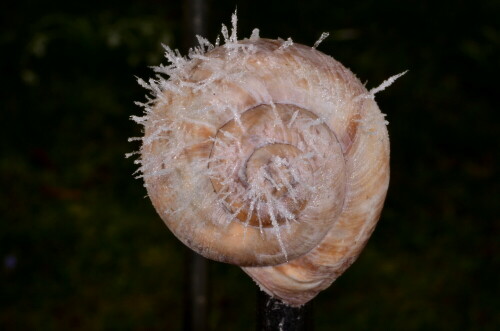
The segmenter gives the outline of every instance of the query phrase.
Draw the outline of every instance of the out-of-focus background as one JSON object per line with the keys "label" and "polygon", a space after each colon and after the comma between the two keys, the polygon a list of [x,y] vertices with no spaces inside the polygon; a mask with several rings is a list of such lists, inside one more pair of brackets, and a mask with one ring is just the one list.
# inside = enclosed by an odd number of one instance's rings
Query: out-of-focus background
{"label": "out-of-focus background", "polygon": [[[133,101],[145,101],[145,91],[136,82],[136,77],[152,77],[150,66],[166,63],[161,43],[183,49],[183,4],[176,1],[49,1],[2,2],[0,6],[0,135],[0,330],[182,330],[185,249],[161,222],[146,196],[141,180],[134,179],[135,164],[123,155],[139,148],[126,138],[140,135],[140,128],[128,118],[143,112]],[[377,229],[357,262],[330,287],[314,300],[314,322],[317,330],[500,330],[498,277],[499,271],[499,221],[500,217],[498,81],[500,73],[500,1],[292,1],[208,1],[207,38],[214,41],[222,23],[230,26],[230,17],[237,6],[239,38],[249,37],[254,27],[259,27],[262,37],[291,39],[311,46],[325,30],[331,34],[318,48],[349,67],[371,89],[390,76],[409,69],[409,73],[376,97],[390,124],[392,180],[385,208]],[[256,287],[238,267],[210,262],[209,328],[213,330],[254,330]]]}

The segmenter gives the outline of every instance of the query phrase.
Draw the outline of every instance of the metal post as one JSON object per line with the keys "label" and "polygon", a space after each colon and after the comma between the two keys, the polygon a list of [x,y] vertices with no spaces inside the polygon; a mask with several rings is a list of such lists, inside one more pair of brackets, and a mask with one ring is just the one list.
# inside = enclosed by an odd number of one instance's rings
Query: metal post
{"label": "metal post", "polygon": [[259,290],[258,297],[257,320],[257,330],[260,331],[309,331],[313,330],[312,319],[311,317],[312,311],[310,303],[300,307],[292,307],[275,298],[273,298],[264,292]]}
{"label": "metal post", "polygon": [[186,331],[203,331],[208,330],[208,268],[208,262],[205,258],[190,250],[186,252],[186,283],[186,289],[184,323],[183,329]]}
{"label": "metal post", "polygon": [[[208,330],[208,260],[194,252],[190,250],[187,254],[187,295],[185,309],[185,317],[184,330],[189,331],[203,331]],[[197,45],[196,35],[206,36],[206,20],[207,12],[206,5],[204,0],[184,0],[183,6],[184,20],[183,49],[186,50]]]}
{"label": "metal post", "polygon": [[183,46],[186,50],[192,47],[197,45],[197,40],[196,35],[206,37],[207,31],[207,8],[205,0],[184,0],[183,4],[184,20],[184,27]]}

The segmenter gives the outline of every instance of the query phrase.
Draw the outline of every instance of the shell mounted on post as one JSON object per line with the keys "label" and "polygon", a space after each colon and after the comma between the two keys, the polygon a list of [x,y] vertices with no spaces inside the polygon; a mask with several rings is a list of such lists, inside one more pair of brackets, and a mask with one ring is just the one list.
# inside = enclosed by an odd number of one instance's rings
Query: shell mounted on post
{"label": "shell mounted on post", "polygon": [[233,28],[230,35],[225,25],[222,30],[224,45],[213,44],[198,36],[200,45],[185,58],[166,46],[166,55],[170,65],[156,67],[157,78],[138,82],[152,92],[152,98],[141,104],[145,110],[144,116],[132,118],[144,127],[144,136],[138,138],[142,143],[137,162],[149,196],[157,212],[176,237],[198,253],[210,259],[238,265],[258,283],[261,289],[291,305],[302,305],[331,284],[358,256],[375,227],[382,209],[389,181],[389,141],[384,117],[374,100],[374,94],[394,81],[398,76],[393,77],[376,89],[368,91],[352,73],[336,60],[316,50],[320,40],[313,47],[297,44],[290,40],[275,40],[260,38],[257,28],[248,39],[238,40],[236,36],[236,16],[233,14]]}

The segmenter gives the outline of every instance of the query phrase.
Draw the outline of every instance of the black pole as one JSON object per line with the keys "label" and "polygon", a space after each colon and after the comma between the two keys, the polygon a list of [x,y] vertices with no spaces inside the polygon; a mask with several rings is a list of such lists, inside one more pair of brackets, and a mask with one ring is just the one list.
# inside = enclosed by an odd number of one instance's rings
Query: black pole
{"label": "black pole", "polygon": [[[208,260],[194,252],[189,250],[186,257],[187,265],[187,295],[185,307],[185,313],[184,330],[189,331],[208,331]],[[206,24],[207,8],[204,0],[185,0],[183,4],[184,19],[183,42],[184,54],[188,49],[198,45],[196,35],[206,36]]]}
{"label": "black pole", "polygon": [[185,305],[184,322],[183,331],[204,331],[208,330],[208,306],[209,302],[208,297],[208,262],[205,258],[190,250],[186,250],[186,290]]}
{"label": "black pole", "polygon": [[187,50],[192,47],[197,45],[198,43],[196,35],[207,37],[207,6],[205,0],[184,0],[183,5],[184,26],[183,41],[183,48]]}
{"label": "black pole", "polygon": [[275,298],[270,297],[267,293],[259,290],[258,292],[257,319],[257,331],[309,331],[313,330],[312,318],[311,317],[312,311],[310,303],[299,307],[292,307]]}

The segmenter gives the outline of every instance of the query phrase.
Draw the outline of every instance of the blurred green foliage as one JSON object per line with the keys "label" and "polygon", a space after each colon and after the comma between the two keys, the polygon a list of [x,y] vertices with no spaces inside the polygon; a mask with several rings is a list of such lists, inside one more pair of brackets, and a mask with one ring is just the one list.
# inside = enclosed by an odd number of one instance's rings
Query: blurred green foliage
{"label": "blurred green foliage", "polygon": [[[182,4],[173,1],[113,2],[21,2],[0,4],[1,91],[0,190],[1,227],[0,232],[0,330],[90,330],[109,329],[132,330],[181,330],[185,249],[164,226],[149,203],[141,181],[132,179],[136,166],[123,156],[139,147],[126,139],[142,133],[128,117],[142,113],[133,101],[143,101],[145,92],[136,84],[134,76],[149,77],[153,72],[147,67],[163,62],[161,43],[180,48],[182,32]],[[392,150],[392,182],[381,221],[363,254],[350,270],[314,301],[316,330],[496,330],[500,328],[498,280],[499,256],[498,107],[497,79],[500,73],[499,1],[456,2],[448,1],[340,1],[329,3],[320,0],[277,2],[257,1],[209,1],[209,39],[214,40],[222,22],[228,24],[231,12],[238,6],[240,39],[258,26],[263,37],[292,37],[294,41],[312,45],[324,30],[332,34],[319,47],[352,69],[371,88],[390,76],[408,69],[409,73],[376,97],[381,108],[388,116]],[[241,271],[234,266],[212,263],[210,328],[214,330],[254,330],[256,285]]]}

